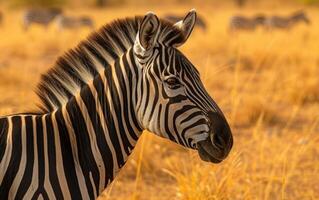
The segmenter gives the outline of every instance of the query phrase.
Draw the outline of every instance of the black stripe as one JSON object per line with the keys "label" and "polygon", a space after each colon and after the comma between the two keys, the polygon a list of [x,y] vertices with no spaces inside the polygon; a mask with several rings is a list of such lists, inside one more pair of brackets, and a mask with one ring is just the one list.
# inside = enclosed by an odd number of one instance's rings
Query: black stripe
{"label": "black stripe", "polygon": [[94,48],[94,46],[86,43],[83,44],[86,50],[87,49],[94,57],[96,59],[102,64],[104,68],[107,66],[109,66],[108,62],[106,60],[97,49]]}
{"label": "black stripe", "polygon": [[[116,152],[116,154],[119,167],[120,166],[124,163],[124,159],[122,153],[119,142],[120,138],[117,137],[117,134],[115,134],[117,131],[115,127],[114,120],[111,114],[110,108],[107,102],[106,101],[104,107],[106,108],[108,112],[106,113],[105,117],[107,121],[108,127],[108,132],[110,133],[110,137],[112,141],[112,143]],[[105,71],[105,75],[107,82],[107,84],[111,93],[112,98],[116,98],[116,89],[115,84],[112,77],[112,69],[111,67],[107,67]],[[113,99],[113,102],[116,109],[117,106],[115,105],[119,103],[118,102],[114,102],[116,101]]]}
{"label": "black stripe", "polygon": [[206,120],[202,118],[198,120],[187,127],[183,130],[181,134],[183,138],[185,138],[185,134],[187,131],[188,130],[192,128],[203,124],[207,124]]}
{"label": "black stripe", "polygon": [[[174,122],[173,124],[175,132],[178,133],[177,124],[175,123],[178,117],[182,114],[194,108],[196,108],[196,106],[190,105],[185,105],[180,109],[175,111],[175,112],[173,116],[173,122]],[[192,118],[189,118],[195,114],[196,115],[197,115],[201,112],[200,111],[192,113],[190,116],[189,116],[186,118],[190,120]],[[187,144],[187,143],[184,137],[181,137],[181,140],[185,143],[183,144]],[[186,121],[185,119],[181,122],[180,121],[181,125],[184,121]],[[179,134],[178,135],[179,137]]]}
{"label": "black stripe", "polygon": [[[131,62],[131,66],[132,64],[131,68],[133,68],[135,76],[134,78],[138,77],[139,73],[138,66],[136,64],[136,60],[134,56],[134,52],[132,48],[129,53],[130,60]],[[137,103],[138,97],[137,92],[138,88],[136,88],[137,85],[136,86],[135,84],[135,88],[133,88],[135,91],[135,100],[134,98],[135,103]],[[138,81],[139,80],[136,80],[136,84],[137,84]],[[138,125],[138,122],[135,123]],[[131,84],[132,86],[134,85],[132,84]],[[130,107],[133,108],[133,106]],[[133,90],[132,91],[133,94]],[[131,105],[133,105],[132,103]],[[142,129],[141,130],[142,132]]]}
{"label": "black stripe", "polygon": [[[104,132],[101,123],[105,123],[106,122],[101,122],[101,120],[97,112],[95,99],[89,88],[85,88],[81,93],[81,96],[84,103],[87,109],[90,119],[92,123],[97,141],[99,151],[101,154],[103,159],[104,165],[107,169],[106,168],[107,177],[112,178],[113,178],[113,163],[111,151],[107,145],[104,135]],[[98,173],[93,173],[93,176],[98,190],[99,187],[99,178]],[[95,80],[94,83],[98,85]],[[108,178],[106,178],[106,181],[108,181]],[[98,166],[96,167],[100,167],[102,166]],[[101,187],[105,187],[105,184],[104,186]],[[99,191],[96,192],[99,193]]]}
{"label": "black stripe", "polygon": [[41,194],[41,196],[42,196],[44,200],[50,200],[48,195],[46,191],[43,189],[39,190],[36,191],[31,199],[32,200],[38,200]]}
{"label": "black stripe", "polygon": [[16,198],[18,199],[22,199],[30,186],[32,179],[33,174],[34,156],[34,150],[35,146],[33,142],[33,129],[32,116],[26,116],[25,119],[26,139],[26,154],[27,152],[26,159],[26,164],[25,171],[22,178],[21,182],[17,191]]}
{"label": "black stripe", "polygon": [[164,112],[165,119],[164,117],[165,120],[164,125],[165,131],[169,137],[170,140],[176,142],[177,142],[175,138],[171,132],[169,128],[168,123],[171,123],[169,122],[168,122],[169,116],[168,118],[169,110],[169,105],[167,105],[164,109],[163,113]]}
{"label": "black stripe", "polygon": [[[157,119],[160,119],[161,119],[162,109],[163,105],[162,107],[162,104],[159,105],[158,113],[157,113],[158,115]],[[163,125],[160,123],[162,121],[160,120],[159,121],[157,124],[158,124],[157,127],[158,130],[162,130],[161,129],[160,127]]]}
{"label": "black stripe", "polygon": [[16,175],[18,171],[21,159],[22,150],[21,131],[21,127],[22,123],[21,118],[20,116],[15,116],[11,118],[12,122],[13,128],[11,135],[12,133],[12,152],[7,171],[5,173],[2,184],[0,188],[0,199],[8,199],[8,194],[13,182]]}
{"label": "black stripe", "polygon": [[59,147],[60,146],[56,147],[54,136],[54,131],[52,121],[52,115],[47,115],[45,118],[46,125],[47,131],[47,141],[48,153],[49,175],[49,179],[55,195],[57,199],[63,199],[63,196],[61,186],[60,186],[57,174],[56,161],[56,157],[55,148],[61,148]]}
{"label": "black stripe", "polygon": [[[56,92],[55,91],[59,91],[60,94],[64,94],[62,95],[68,98],[68,99],[72,97],[73,96],[64,84],[61,83],[62,80],[62,82],[66,82],[65,81],[70,79],[69,77],[65,76],[65,74],[54,72],[55,76],[59,77],[61,81],[58,80],[59,79],[55,79],[49,80],[52,82],[50,82],[53,88],[55,88],[55,90],[53,91],[52,92],[54,96]],[[56,97],[57,101],[59,101],[58,98],[57,99]]]}
{"label": "black stripe", "polygon": [[91,183],[90,178],[90,173],[92,173],[93,180],[95,185],[99,187],[99,173],[98,168],[95,162],[91,147],[91,143],[87,129],[85,120],[80,108],[75,99],[73,98],[68,104],[66,108],[71,120],[71,124],[74,130],[75,135],[77,142],[77,146],[79,159],[79,163],[83,172],[86,185],[91,199],[94,199],[94,189]]}
{"label": "black stripe", "polygon": [[[155,78],[152,73],[149,73],[151,79],[150,84],[153,84],[154,88],[154,96],[155,94],[153,102],[151,109],[151,114],[149,120],[151,120],[154,114],[157,114],[153,111],[155,111],[156,105],[156,104],[160,103],[158,102],[159,98],[159,89]],[[150,104],[149,102],[148,107]]]}
{"label": "black stripe", "polygon": [[45,172],[45,163],[44,143],[44,134],[43,127],[42,116],[36,116],[35,121],[36,119],[36,134],[38,154],[38,182],[39,186],[32,198],[33,199],[35,200],[39,198],[40,193],[45,200],[49,200],[49,199],[44,187],[44,182],[45,176],[44,178]]}
{"label": "black stripe", "polygon": [[104,85],[100,76],[96,78],[97,79],[93,82],[95,83],[95,88],[99,88],[97,90],[99,101],[101,105],[103,113],[107,126],[108,127],[106,127],[110,137],[112,145],[113,145],[115,150],[118,163],[117,164],[125,162],[120,148],[119,140],[116,134],[116,130],[114,126],[114,123],[113,118],[111,114],[110,108],[106,98],[106,94],[104,93],[105,89],[104,90]]}
{"label": "black stripe", "polygon": [[[46,108],[50,108],[50,110],[54,108],[54,106],[56,106],[60,107],[61,105],[61,104],[55,94],[51,89],[50,87],[46,87],[46,86],[40,84],[39,87],[39,91],[41,91],[41,93],[38,92],[42,101],[44,102]],[[42,79],[45,80],[49,80],[46,76],[42,76]],[[54,104],[53,106],[51,105]]]}
{"label": "black stripe", "polygon": [[124,52],[126,51],[126,49],[123,43],[122,44],[122,39],[120,38],[121,36],[120,34],[112,30],[107,30],[108,34],[112,40],[113,45],[119,47],[123,53]]}
{"label": "black stripe", "polygon": [[[133,147],[128,140],[125,129],[124,128],[122,119],[123,111],[125,112],[125,109],[124,111],[120,102],[120,98],[116,87],[114,83],[113,86],[113,87],[110,92],[111,92],[112,100],[114,107],[115,111],[114,111],[117,117],[118,126],[119,128],[118,133],[120,134],[124,149],[127,155],[128,154],[130,153],[130,149],[133,149]],[[118,59],[114,64],[115,72],[117,75],[117,76],[122,73],[117,70],[120,70],[120,62]],[[121,162],[120,167],[124,164],[122,163]],[[119,81],[120,83],[118,84],[124,84]],[[120,91],[121,92],[122,94],[122,91]],[[120,89],[121,90],[121,86]]]}
{"label": "black stripe", "polygon": [[[138,138],[131,126],[130,123],[129,119],[129,115],[133,114],[134,113],[130,113],[128,106],[129,102],[132,101],[128,96],[127,94],[127,90],[129,90],[129,88],[126,88],[126,86],[125,82],[127,81],[127,77],[124,77],[124,74],[123,74],[121,69],[120,62],[116,62],[115,65],[115,69],[116,75],[119,81],[120,89],[122,95],[122,99],[123,101],[121,107],[121,117],[123,114],[124,120],[124,121],[119,118],[118,119],[120,125],[121,123],[121,128],[123,131],[122,133],[124,137],[127,141],[128,146],[126,148],[131,150],[134,148],[133,147],[127,139],[126,134],[129,134],[130,134],[131,138],[132,138],[136,141]],[[125,129],[124,128],[124,123],[125,123],[128,130],[128,133],[126,133]],[[127,151],[128,155],[130,151]],[[121,57],[124,58],[125,56]]]}
{"label": "black stripe", "polygon": [[126,39],[128,39],[130,44],[133,44],[134,42],[133,38],[132,37],[131,29],[129,29],[129,27],[121,23],[120,25],[120,23],[118,24],[121,28],[119,29],[121,29],[123,34],[124,34]]}
{"label": "black stripe", "polygon": [[[191,120],[191,119],[196,117],[197,116],[203,115],[204,114],[200,111],[196,111],[198,112],[194,112],[186,118],[180,122],[182,124]],[[184,109],[183,112],[185,112]]]}
{"label": "black stripe", "polygon": [[2,161],[5,151],[7,143],[5,142],[7,142],[8,130],[8,119],[6,118],[0,118],[0,162]]}
{"label": "black stripe", "polygon": [[100,33],[102,34],[96,35],[95,36],[92,40],[98,44],[102,47],[104,48],[104,49],[113,59],[114,60],[118,58],[118,56],[114,50],[112,46],[111,44],[110,46],[110,42],[109,38],[105,33],[105,32]]}
{"label": "black stripe", "polygon": [[84,48],[80,46],[77,50],[78,57],[82,67],[84,67],[86,71],[90,73],[92,76],[93,77],[97,76],[99,74],[94,65],[93,64],[92,60],[91,59],[87,53],[86,52]]}
{"label": "black stripe", "polygon": [[59,134],[60,143],[61,147],[55,147],[57,148],[61,148],[63,162],[64,172],[70,192],[72,200],[73,199],[82,199],[80,191],[79,185],[75,171],[77,171],[76,170],[73,158],[70,140],[66,127],[63,117],[61,109],[59,109],[56,113],[56,120],[58,128]]}
{"label": "black stripe", "polygon": [[[181,135],[177,133],[179,132],[175,130],[173,131],[176,132],[175,134],[170,132],[170,130],[168,126],[169,123],[173,123],[175,126],[175,121],[168,121],[169,119],[168,114],[169,116],[169,111],[173,109],[170,108],[171,104],[168,103],[166,107],[165,108],[165,129],[168,134],[170,138],[174,138],[172,141],[176,142],[180,144],[183,144],[183,142],[180,136]],[[179,141],[176,141],[175,137],[173,137],[173,134],[177,136],[177,140]],[[175,112],[177,111],[172,111]]]}
{"label": "black stripe", "polygon": [[[59,66],[58,70],[59,68],[58,74],[62,74],[64,73],[68,74],[65,76],[72,80],[76,83],[81,87],[82,87],[87,84],[82,80],[80,75],[79,74],[76,69],[78,68],[76,64],[77,63],[72,63],[72,59],[74,59],[72,55],[74,54],[74,52],[73,50],[71,51],[65,55],[65,58],[61,58],[57,61],[57,65]],[[51,77],[49,78],[51,78],[50,80],[53,78]],[[50,85],[52,85],[51,83]]]}
{"label": "black stripe", "polygon": [[165,49],[167,48],[164,46],[163,45],[162,49],[160,49],[162,56],[164,56],[165,63],[163,63],[163,66],[167,66],[176,67],[178,66],[173,66],[172,64],[173,60],[175,59],[171,59],[172,62],[170,64],[169,62],[170,60],[169,59],[173,56],[170,56],[169,51]]}
{"label": "black stripe", "polygon": [[[134,89],[132,88],[134,87],[133,82],[133,77],[131,69],[126,56],[123,56],[123,62],[127,76],[126,78],[125,76],[126,81],[130,82],[129,83],[129,87],[130,93],[131,95],[127,96],[127,93],[125,93],[126,97],[126,100],[127,104],[130,104],[130,114],[132,117],[133,124],[137,129],[137,130],[141,132],[142,130],[142,129],[137,121],[135,110],[135,105],[133,105],[133,97],[134,95],[131,93],[133,93]],[[129,132],[134,133],[134,129],[133,131],[132,126],[129,122],[128,124]],[[138,140],[138,136],[135,135],[137,134],[131,134],[134,140]],[[135,69],[136,65],[130,66]],[[134,63],[134,60],[130,62]],[[130,54],[128,56],[131,56],[131,52]],[[135,94],[135,98],[137,95]],[[136,78],[135,76],[134,78]]]}
{"label": "black stripe", "polygon": [[[143,109],[143,114],[141,115],[145,116],[145,115],[147,108],[149,102],[150,90],[149,82],[146,80],[144,80],[145,83],[146,81],[146,91],[143,93],[141,94],[144,96],[146,96],[145,105],[145,107]],[[141,88],[145,87],[144,86],[143,82],[142,83],[142,87]]]}
{"label": "black stripe", "polygon": [[44,190],[43,186],[44,184],[44,174],[43,172],[45,171],[44,152],[44,145],[43,130],[42,117],[40,116],[38,116],[35,118],[36,122],[36,137],[37,141],[38,157],[38,172],[39,190]]}

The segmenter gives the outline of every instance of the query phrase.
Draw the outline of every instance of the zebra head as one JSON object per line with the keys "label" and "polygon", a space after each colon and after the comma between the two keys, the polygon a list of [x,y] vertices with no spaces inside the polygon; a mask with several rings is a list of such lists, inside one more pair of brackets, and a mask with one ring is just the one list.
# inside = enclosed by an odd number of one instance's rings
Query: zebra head
{"label": "zebra head", "polygon": [[201,81],[199,73],[189,60],[176,48],[186,42],[194,27],[196,20],[196,14],[195,10],[191,10],[184,19],[173,25],[165,21],[161,20],[153,13],[148,13],[140,23],[133,50],[141,73],[137,83],[136,113],[142,127],[160,136],[171,140],[186,147],[197,149],[201,158],[206,161],[218,163],[225,159],[232,147],[233,141],[230,128],[221,110],[207,92]]}

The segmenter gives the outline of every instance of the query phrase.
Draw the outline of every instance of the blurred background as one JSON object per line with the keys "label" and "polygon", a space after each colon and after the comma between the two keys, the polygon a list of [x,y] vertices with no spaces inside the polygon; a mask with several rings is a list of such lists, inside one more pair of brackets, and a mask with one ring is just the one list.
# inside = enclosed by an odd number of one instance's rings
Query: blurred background
{"label": "blurred background", "polygon": [[143,135],[129,160],[116,179],[100,198],[102,200],[122,200],[127,199],[156,200],[165,199],[188,200],[239,199],[319,199],[319,0],[162,0],[0,0],[0,114],[4,115],[33,109],[39,101],[34,91],[41,74],[46,72],[63,53],[74,46],[91,32],[117,18],[144,14],[148,11],[154,11],[158,16],[174,22],[181,18],[192,8],[196,8],[199,15],[199,19],[193,34],[181,49],[201,73],[202,79],[209,92],[221,107],[230,123],[234,136],[234,147],[228,159],[218,165],[209,164],[200,160],[196,152],[184,148],[146,132]]}

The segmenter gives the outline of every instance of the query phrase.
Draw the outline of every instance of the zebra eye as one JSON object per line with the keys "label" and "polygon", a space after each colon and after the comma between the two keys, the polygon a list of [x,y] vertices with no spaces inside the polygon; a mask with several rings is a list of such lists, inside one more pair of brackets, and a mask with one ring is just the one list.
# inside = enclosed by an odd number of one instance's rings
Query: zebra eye
{"label": "zebra eye", "polygon": [[175,89],[179,88],[181,84],[179,80],[175,77],[171,77],[165,80],[165,81],[170,89]]}

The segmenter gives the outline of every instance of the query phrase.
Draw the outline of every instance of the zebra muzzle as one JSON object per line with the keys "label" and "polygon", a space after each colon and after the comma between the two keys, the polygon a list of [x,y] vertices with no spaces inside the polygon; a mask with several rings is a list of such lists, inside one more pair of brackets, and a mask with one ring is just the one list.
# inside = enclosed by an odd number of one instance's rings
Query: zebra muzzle
{"label": "zebra muzzle", "polygon": [[210,125],[210,130],[209,137],[205,140],[198,142],[197,147],[198,145],[198,151],[200,156],[202,160],[215,163],[218,163],[225,159],[228,155],[233,145],[233,140],[231,131],[229,126],[224,116],[223,116],[218,113],[214,112],[213,112],[208,113],[208,114]]}

